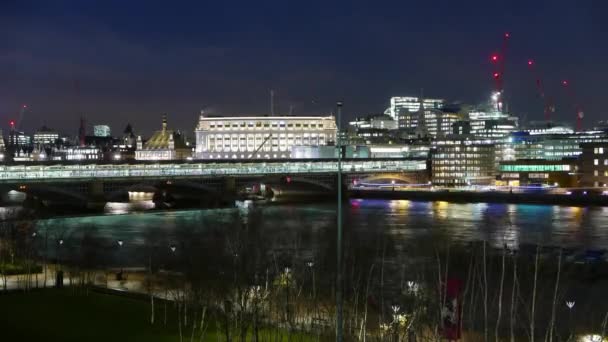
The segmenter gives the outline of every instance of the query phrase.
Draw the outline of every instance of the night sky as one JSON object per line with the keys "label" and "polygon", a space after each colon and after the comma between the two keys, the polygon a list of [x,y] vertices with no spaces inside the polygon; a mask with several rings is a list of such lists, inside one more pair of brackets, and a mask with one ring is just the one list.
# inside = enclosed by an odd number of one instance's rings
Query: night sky
{"label": "night sky", "polygon": [[28,105],[22,128],[29,132],[44,124],[66,133],[77,134],[79,113],[84,113],[89,124],[108,123],[116,134],[130,121],[138,133],[147,134],[160,127],[161,114],[169,113],[169,126],[192,132],[200,109],[220,115],[269,114],[269,89],[276,92],[276,113],[287,113],[292,105],[294,114],[328,114],[338,98],[345,101],[345,117],[383,112],[391,96],[418,95],[422,87],[426,96],[473,103],[485,101],[493,87],[489,56],[500,49],[504,31],[512,32],[507,53],[505,87],[510,109],[515,114],[530,120],[542,120],[542,101],[537,96],[533,77],[526,65],[528,58],[534,58],[544,79],[547,93],[556,97],[557,119],[574,123],[574,103],[561,88],[560,79],[568,78],[586,115],[585,126],[590,128],[597,120],[608,119],[605,114],[608,43],[608,0],[501,1],[315,1],[127,1],[52,1],[0,0],[0,125],[6,133],[9,120],[17,115],[22,104]]}

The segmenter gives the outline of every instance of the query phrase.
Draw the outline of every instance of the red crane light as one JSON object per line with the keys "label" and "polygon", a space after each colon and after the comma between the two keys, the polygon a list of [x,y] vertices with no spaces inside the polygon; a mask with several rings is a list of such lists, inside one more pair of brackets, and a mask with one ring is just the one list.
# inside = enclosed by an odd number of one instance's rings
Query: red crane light
{"label": "red crane light", "polygon": [[500,75],[498,72],[494,72],[496,73],[493,73],[493,77],[496,79],[498,79]]}
{"label": "red crane light", "polygon": [[15,121],[13,120],[12,120],[9,122],[10,126],[14,126],[15,125]]}
{"label": "red crane light", "polygon": [[24,108],[27,108],[27,106],[28,105],[24,104],[23,103],[22,108],[26,109]]}
{"label": "red crane light", "polygon": [[531,66],[535,63],[534,62],[533,60],[528,60],[527,64],[529,65],[527,66]]}
{"label": "red crane light", "polygon": [[511,33],[507,32],[504,34],[504,38],[508,38],[506,39],[510,38],[510,34]]}
{"label": "red crane light", "polygon": [[491,61],[495,62],[498,61],[498,55],[495,54],[491,56]]}

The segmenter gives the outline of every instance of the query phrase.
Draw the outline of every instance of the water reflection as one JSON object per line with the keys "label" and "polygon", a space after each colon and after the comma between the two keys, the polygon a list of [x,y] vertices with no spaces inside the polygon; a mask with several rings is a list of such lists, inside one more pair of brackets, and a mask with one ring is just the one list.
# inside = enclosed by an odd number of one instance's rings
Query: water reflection
{"label": "water reflection", "polygon": [[[350,205],[345,206],[347,233],[364,236],[390,236],[398,244],[409,243],[421,238],[441,236],[455,242],[486,240],[493,246],[499,248],[505,245],[515,248],[524,244],[540,244],[575,248],[608,249],[608,230],[603,229],[608,223],[608,208],[589,208],[519,204],[476,204],[437,202],[425,202],[401,200],[359,200],[350,200]],[[127,213],[123,215],[106,215],[39,220],[36,228],[54,238],[74,239],[81,238],[86,231],[93,231],[101,237],[114,241],[121,239],[132,244],[143,244],[145,232],[156,228],[170,240],[180,229],[203,230],[209,227],[220,227],[229,223],[235,215],[242,216],[251,210],[251,203],[244,207],[230,209],[129,213],[134,207],[122,204],[111,204],[109,213]],[[335,223],[335,207],[330,204],[312,205],[279,205],[259,208],[261,232],[267,239],[281,239],[292,234],[322,232]],[[312,249],[319,237],[309,239],[310,246],[302,245],[302,249]]]}

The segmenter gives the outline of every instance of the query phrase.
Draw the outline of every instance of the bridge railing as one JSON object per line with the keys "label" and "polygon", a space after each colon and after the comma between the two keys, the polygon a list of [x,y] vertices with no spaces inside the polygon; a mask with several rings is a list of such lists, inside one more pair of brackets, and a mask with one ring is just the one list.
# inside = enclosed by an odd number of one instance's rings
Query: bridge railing
{"label": "bridge railing", "polygon": [[[0,166],[0,182],[39,181],[52,181],[94,179],[154,178],[221,176],[231,175],[235,176],[269,174],[295,174],[328,173],[337,171],[337,161],[289,161],[245,162],[241,161],[232,163],[185,163],[163,164],[113,164],[63,165],[8,165]],[[380,172],[422,171],[426,169],[426,162],[418,160],[362,160],[343,162],[343,173]]]}

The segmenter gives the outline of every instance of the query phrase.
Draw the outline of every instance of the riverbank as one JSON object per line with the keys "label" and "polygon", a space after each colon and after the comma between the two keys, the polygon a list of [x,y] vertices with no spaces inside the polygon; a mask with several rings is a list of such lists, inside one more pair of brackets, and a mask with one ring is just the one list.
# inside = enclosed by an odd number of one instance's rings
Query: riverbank
{"label": "riverbank", "polygon": [[446,190],[436,191],[396,190],[358,189],[354,189],[349,192],[350,198],[357,199],[398,199],[422,201],[442,201],[460,203],[497,203],[530,204],[565,205],[570,206],[608,206],[608,196],[593,194],[572,194],[568,195],[562,194],[532,193],[517,193],[486,191],[450,191]]}

